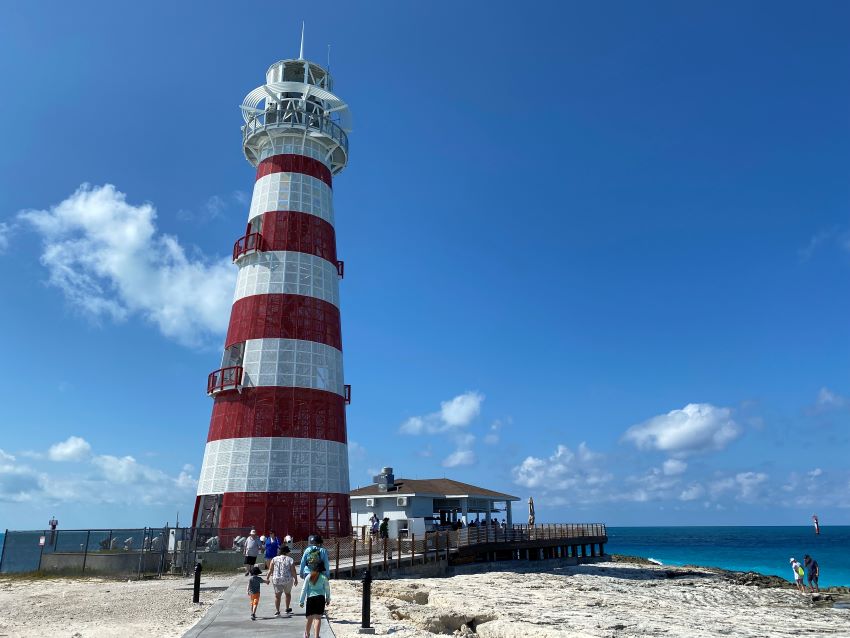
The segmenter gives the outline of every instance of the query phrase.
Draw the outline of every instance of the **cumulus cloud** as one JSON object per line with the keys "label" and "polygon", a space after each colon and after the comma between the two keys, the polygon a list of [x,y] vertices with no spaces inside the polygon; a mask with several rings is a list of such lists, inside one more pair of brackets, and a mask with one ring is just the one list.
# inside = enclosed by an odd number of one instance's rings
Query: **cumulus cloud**
{"label": "cumulus cloud", "polygon": [[0,253],[1,253],[8,249],[12,230],[11,226],[5,222],[0,222]]}
{"label": "cumulus cloud", "polygon": [[699,499],[705,494],[705,490],[701,484],[694,483],[682,490],[678,498],[683,501],[691,501]]}
{"label": "cumulus cloud", "polygon": [[88,457],[91,452],[91,447],[89,443],[80,437],[72,436],[65,441],[55,444],[49,448],[47,455],[50,460],[55,461],[79,461]]}
{"label": "cumulus cloud", "polygon": [[407,419],[400,427],[400,433],[413,435],[441,433],[456,429],[467,427],[480,413],[481,406],[485,397],[478,392],[468,391],[449,400],[441,402],[441,411],[422,416],[414,416]]}
{"label": "cumulus cloud", "polygon": [[680,475],[686,471],[687,467],[687,463],[677,459],[669,459],[663,463],[662,468],[663,473],[668,476]]}
{"label": "cumulus cloud", "polygon": [[0,456],[0,501],[15,502],[35,501],[49,503],[57,502],[90,504],[107,503],[128,505],[184,502],[193,496],[197,485],[192,466],[184,466],[177,476],[172,476],[164,471],[141,463],[131,456],[96,455],[92,453],[91,445],[80,437],[71,436],[65,441],[52,445],[45,454],[39,454],[38,458],[53,460],[73,460],[81,462],[72,466],[74,470],[66,473],[58,472],[53,468],[48,472],[15,462],[15,457],[4,452]]}
{"label": "cumulus cloud", "polygon": [[467,433],[455,435],[454,439],[456,444],[456,449],[441,462],[444,467],[454,467],[468,465],[473,465],[477,460],[473,447],[475,441],[475,437]]}
{"label": "cumulus cloud", "polygon": [[602,464],[596,463],[602,456],[590,450],[585,443],[581,443],[575,453],[566,445],[558,445],[554,453],[547,458],[528,456],[520,464],[512,469],[513,480],[518,485],[531,489],[540,490],[543,502],[553,503],[598,502],[603,496],[603,487],[613,479],[612,475],[602,469]]}
{"label": "cumulus cloud", "polygon": [[502,420],[495,420],[490,426],[487,433],[484,437],[484,442],[489,445],[495,445],[499,443],[501,438],[501,432],[503,425]]}
{"label": "cumulus cloud", "polygon": [[41,235],[43,242],[41,261],[48,271],[50,284],[58,288],[72,305],[93,318],[122,321],[136,314],[155,324],[162,334],[185,345],[198,346],[225,332],[235,283],[235,271],[229,259],[210,260],[200,257],[190,257],[175,237],[159,232],[156,226],[156,210],[151,203],[136,205],[128,203],[125,195],[110,184],[93,187],[85,183],[68,198],[47,210],[29,210],[19,213],[19,217]]}
{"label": "cumulus cloud", "polygon": [[842,408],[848,404],[848,399],[836,393],[825,387],[822,387],[819,392],[816,402],[817,407],[826,409],[835,408]]}
{"label": "cumulus cloud", "polygon": [[688,404],[684,408],[654,417],[642,423],[628,428],[622,439],[632,443],[639,449],[664,451],[675,456],[686,456],[692,454],[723,449],[730,442],[740,435],[741,429],[732,418],[730,409],[704,404]]}

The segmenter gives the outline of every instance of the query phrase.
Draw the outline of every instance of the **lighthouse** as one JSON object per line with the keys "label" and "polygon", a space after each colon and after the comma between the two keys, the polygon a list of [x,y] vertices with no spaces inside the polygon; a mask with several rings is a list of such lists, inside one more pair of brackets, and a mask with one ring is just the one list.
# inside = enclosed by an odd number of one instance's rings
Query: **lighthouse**
{"label": "lighthouse", "polygon": [[350,386],[345,385],[343,374],[339,287],[344,265],[337,257],[332,188],[333,178],[347,166],[350,117],[347,105],[333,93],[333,80],[327,69],[303,58],[303,30],[300,57],[276,62],[267,69],[265,83],[248,94],[242,103],[242,146],[245,157],[257,171],[245,232],[235,243],[232,258],[238,269],[238,279],[220,368],[208,375],[207,392],[213,399],[212,416],[200,475],[194,517],[196,527],[223,528],[255,527],[261,534],[270,529],[302,539],[315,531],[329,537],[350,534],[349,482],[345,407],[350,401]]}

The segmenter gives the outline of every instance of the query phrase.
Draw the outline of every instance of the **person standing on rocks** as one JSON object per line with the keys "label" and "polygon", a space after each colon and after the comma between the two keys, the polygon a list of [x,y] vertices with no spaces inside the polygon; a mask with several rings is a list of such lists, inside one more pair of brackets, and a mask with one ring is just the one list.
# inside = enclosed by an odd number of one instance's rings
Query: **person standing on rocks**
{"label": "person standing on rocks", "polygon": [[819,592],[819,587],[818,583],[819,575],[819,566],[816,560],[814,560],[810,555],[804,555],[804,564],[808,572],[808,584],[810,592]]}
{"label": "person standing on rocks", "polygon": [[258,540],[256,537],[256,530],[252,529],[245,541],[243,553],[245,557],[244,562],[246,570],[245,574],[246,576],[250,575],[251,571],[255,564],[260,551],[260,545]]}
{"label": "person standing on rocks", "polygon": [[804,571],[803,566],[792,557],[790,560],[792,570],[797,588],[801,592],[805,592],[805,587],[803,583]]}

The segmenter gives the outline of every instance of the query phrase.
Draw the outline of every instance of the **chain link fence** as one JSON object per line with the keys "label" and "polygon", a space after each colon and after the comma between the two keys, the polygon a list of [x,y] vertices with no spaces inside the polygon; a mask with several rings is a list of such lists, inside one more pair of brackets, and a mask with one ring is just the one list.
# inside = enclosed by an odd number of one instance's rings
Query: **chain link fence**
{"label": "chain link fence", "polygon": [[[164,527],[160,528],[117,529],[6,531],[0,559],[0,573],[43,572],[75,574],[93,574],[137,578],[158,577],[164,574],[190,575],[199,561],[205,572],[233,572],[244,568],[244,547],[251,528],[210,528]],[[530,542],[591,539],[608,536],[605,526],[596,524],[572,524],[501,527],[493,524],[386,539],[364,533],[359,536],[325,539],[324,546],[328,554],[331,578],[351,578],[366,569],[387,571],[403,567],[448,561],[452,552],[479,545],[506,547]],[[308,545],[306,541],[289,542],[292,557],[298,564]],[[261,548],[257,564],[264,568],[264,556]]]}

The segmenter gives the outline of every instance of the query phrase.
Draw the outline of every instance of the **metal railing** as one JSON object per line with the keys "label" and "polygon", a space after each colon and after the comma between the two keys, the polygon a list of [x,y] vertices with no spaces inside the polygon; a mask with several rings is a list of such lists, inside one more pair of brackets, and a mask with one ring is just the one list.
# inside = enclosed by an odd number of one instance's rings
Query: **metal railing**
{"label": "metal railing", "polygon": [[299,128],[310,129],[320,132],[333,140],[348,154],[349,146],[347,134],[340,126],[320,113],[307,111],[302,109],[289,106],[285,109],[270,109],[248,116],[248,122],[242,127],[243,135],[243,146],[255,134],[276,128]]}
{"label": "metal railing", "polygon": [[[210,571],[233,571],[241,568],[245,541],[251,528],[220,528],[162,527],[164,528],[6,531],[0,562],[0,573],[39,571],[97,573],[143,578],[169,573],[190,574],[199,560]],[[564,545],[603,542],[607,535],[606,526],[599,524],[550,525],[501,527],[492,524],[385,539],[369,536],[329,538],[324,541],[332,577],[353,577],[366,568],[384,569],[446,561],[453,552],[481,545],[504,544],[504,549],[509,550],[529,541],[565,540]],[[292,558],[298,563],[308,545],[305,539],[289,543]],[[263,562],[262,551],[257,564]]]}
{"label": "metal railing", "polygon": [[232,261],[235,262],[240,258],[248,253],[263,250],[263,238],[261,233],[256,232],[250,233],[238,239],[234,245],[232,257]]}
{"label": "metal railing", "polygon": [[207,395],[213,395],[223,391],[238,389],[242,381],[243,369],[241,366],[233,366],[220,369],[213,372],[208,376]]}

